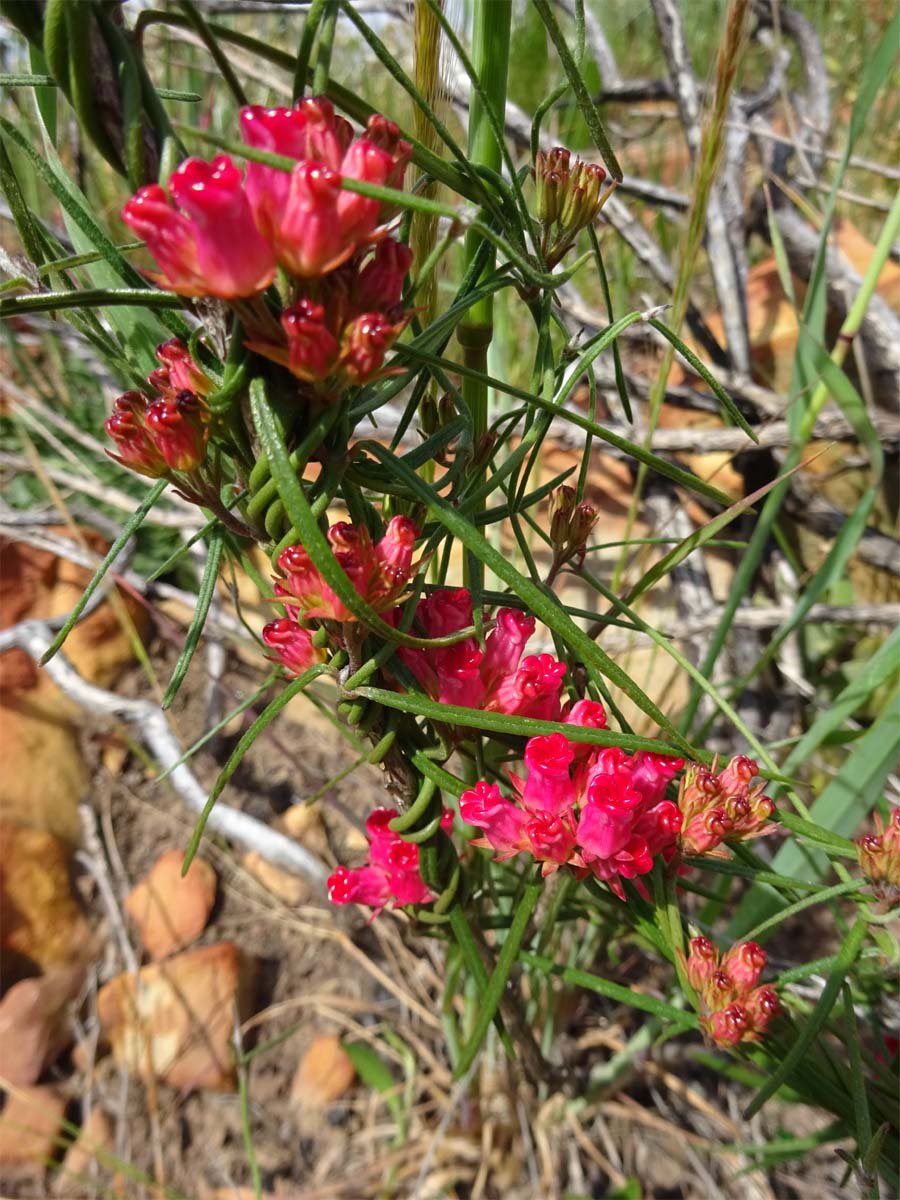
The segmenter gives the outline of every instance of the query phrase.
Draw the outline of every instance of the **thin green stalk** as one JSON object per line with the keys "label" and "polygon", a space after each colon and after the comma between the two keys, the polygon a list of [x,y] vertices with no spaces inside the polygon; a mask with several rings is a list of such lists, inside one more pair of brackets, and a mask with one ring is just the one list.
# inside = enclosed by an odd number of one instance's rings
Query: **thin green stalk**
{"label": "thin green stalk", "polygon": [[[473,35],[472,62],[485,99],[501,123],[505,112],[512,5],[511,0],[492,0],[475,6]],[[487,371],[487,351],[493,334],[493,298],[489,295],[473,304],[456,329],[466,366],[483,373]],[[468,156],[473,165],[482,165],[499,172],[502,162],[502,152],[481,95],[473,89],[469,117]],[[488,424],[488,392],[484,382],[471,378],[463,378],[463,397],[472,415],[476,442],[485,434]],[[468,229],[465,241],[465,264],[470,264],[481,251],[484,236],[476,229]],[[481,276],[481,281],[494,270],[495,256],[492,252]]]}

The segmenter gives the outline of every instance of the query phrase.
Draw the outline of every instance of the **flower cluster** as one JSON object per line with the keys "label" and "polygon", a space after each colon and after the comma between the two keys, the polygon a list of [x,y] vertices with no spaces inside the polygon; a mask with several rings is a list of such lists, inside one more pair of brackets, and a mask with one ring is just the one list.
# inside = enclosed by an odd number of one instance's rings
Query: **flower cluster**
{"label": "flower cluster", "polygon": [[[399,647],[397,654],[431,698],[446,704],[549,720],[558,720],[561,710],[560,690],[566,667],[547,653],[522,657],[526,644],[536,629],[534,618],[514,609],[504,608],[497,611],[495,628],[487,635],[483,651],[474,636],[434,649]],[[438,589],[417,606],[416,621],[425,637],[433,639],[448,637],[473,626],[473,611],[470,593],[465,588]]]}
{"label": "flower cluster", "polygon": [[273,334],[267,319],[251,335],[251,347],[284,365],[319,391],[370,380],[382,367],[386,352],[409,320],[399,307],[403,279],[410,264],[410,252],[379,228],[393,215],[393,207],[344,186],[356,182],[399,190],[412,150],[392,122],[373,114],[362,137],[354,138],[352,128],[323,97],[306,97],[293,108],[244,107],[240,115],[241,135],[248,146],[294,162],[289,170],[250,161],[245,177],[227,154],[210,161],[188,158],[170,177],[167,189],[157,184],[142,188],[123,206],[122,219],[145,242],[160,268],[158,283],[184,296],[211,296],[237,303],[258,295],[272,283],[279,267],[290,277],[291,300]]}
{"label": "flower cluster", "polygon": [[321,281],[318,300],[302,299],[284,311],[280,320],[287,345],[265,340],[250,340],[247,346],[283,365],[317,391],[326,393],[331,386],[344,387],[373,380],[381,370],[387,352],[408,322],[410,314],[402,310],[400,303],[403,281],[412,259],[410,248],[389,237],[376,244],[373,254],[366,251]]}
{"label": "flower cluster", "polygon": [[[417,525],[407,517],[398,516],[391,519],[383,537],[375,544],[365,526],[340,522],[329,527],[328,538],[335,558],[361,597],[377,612],[394,606],[414,571],[412,560],[415,542],[420,533]],[[297,617],[352,621],[355,617],[331,588],[314,564],[303,545],[297,544],[285,549],[277,559],[281,578],[276,578],[275,591],[278,598],[285,598],[293,613],[292,621],[295,625]],[[279,644],[266,641],[277,650]]]}
{"label": "flower cluster", "polygon": [[[621,879],[634,879],[651,871],[655,855],[673,848],[682,818],[675,804],[664,799],[665,789],[684,761],[643,751],[629,756],[619,748],[600,748],[570,741],[564,734],[531,738],[525,748],[526,780],[511,775],[516,801],[503,798],[497,785],[482,781],[460,797],[460,815],[465,822],[483,830],[485,836],[474,844],[491,846],[502,859],[525,851],[542,863],[545,876],[566,865],[580,878],[590,875],[607,882],[618,895],[624,896]],[[585,700],[577,702],[563,718],[568,724],[605,728],[605,715],[601,704]]]}
{"label": "flower cluster", "polygon": [[162,365],[150,374],[147,381],[157,394],[153,396],[142,391],[130,390],[115,399],[112,413],[105,423],[106,432],[116,443],[118,453],[108,452],[114,460],[152,479],[170,474],[193,472],[204,460],[208,435],[209,411],[203,398],[210,391],[211,383],[192,359],[183,343],[174,339],[157,348],[156,354]]}
{"label": "flower cluster", "polygon": [[703,855],[713,850],[723,842],[743,840],[766,833],[766,825],[775,808],[773,801],[763,794],[764,783],[751,784],[758,773],[756,762],[741,754],[732,759],[725,769],[716,774],[716,764],[711,768],[696,763],[689,766],[682,781],[678,802],[683,818],[683,824],[679,841],[682,853],[686,855]]}
{"label": "flower cluster", "polygon": [[755,942],[739,943],[722,957],[711,941],[703,936],[691,939],[686,966],[687,979],[700,999],[702,1024],[715,1043],[722,1046],[733,1046],[742,1041],[759,1041],[768,1025],[781,1011],[777,993],[770,987],[757,985],[766,961],[765,951]]}
{"label": "flower cluster", "polygon": [[[329,897],[333,904],[359,903],[373,908],[376,916],[391,900],[394,907],[429,903],[434,899],[420,876],[418,846],[405,841],[390,829],[390,822],[399,815],[396,810],[379,808],[372,812],[365,825],[369,841],[368,865],[353,870],[339,865],[327,881]],[[440,825],[448,834],[452,827],[453,813],[445,809]]]}
{"label": "flower cluster", "polygon": [[860,867],[873,886],[878,898],[890,907],[900,902],[900,808],[894,808],[885,828],[878,813],[874,817],[878,832],[865,834],[855,841]]}
{"label": "flower cluster", "polygon": [[537,215],[543,227],[542,250],[549,266],[556,265],[572,246],[579,232],[594,221],[610,193],[601,191],[607,173],[599,165],[585,162],[578,158],[572,159],[567,149],[555,147],[546,153],[538,151],[534,167]]}

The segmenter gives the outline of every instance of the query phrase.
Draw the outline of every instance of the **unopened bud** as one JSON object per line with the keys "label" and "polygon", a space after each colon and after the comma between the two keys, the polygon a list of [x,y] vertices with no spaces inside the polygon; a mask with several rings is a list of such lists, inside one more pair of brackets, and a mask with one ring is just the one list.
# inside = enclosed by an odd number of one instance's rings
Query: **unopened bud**
{"label": "unopened bud", "polygon": [[567,547],[570,541],[570,527],[576,504],[576,494],[575,489],[567,485],[563,485],[551,493],[549,501],[550,523],[550,533],[551,541],[554,547],[561,550]]}

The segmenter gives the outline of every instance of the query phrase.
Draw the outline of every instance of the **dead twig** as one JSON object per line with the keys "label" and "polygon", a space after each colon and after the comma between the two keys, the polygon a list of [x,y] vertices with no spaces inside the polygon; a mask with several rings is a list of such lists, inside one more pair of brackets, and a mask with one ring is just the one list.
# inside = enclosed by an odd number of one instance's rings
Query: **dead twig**
{"label": "dead twig", "polygon": [[[198,815],[206,806],[207,794],[186,763],[179,763],[182,751],[163,712],[153,702],[119,697],[84,680],[61,652],[43,668],[64,693],[89,712],[124,721],[134,728],[162,769],[169,772],[168,778],[182,801]],[[218,802],[208,816],[208,828],[256,852],[269,862],[301,876],[321,892],[328,872],[322,863],[304,847],[245,813]],[[0,652],[13,648],[22,649],[38,662],[53,640],[52,628],[44,621],[30,619],[0,633]]]}

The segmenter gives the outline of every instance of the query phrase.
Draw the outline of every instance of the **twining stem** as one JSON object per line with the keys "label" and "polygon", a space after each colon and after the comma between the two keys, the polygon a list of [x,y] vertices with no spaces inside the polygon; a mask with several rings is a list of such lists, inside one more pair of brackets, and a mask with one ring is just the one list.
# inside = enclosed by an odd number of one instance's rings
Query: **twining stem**
{"label": "twining stem", "polygon": [[[512,6],[511,0],[492,0],[474,7],[472,61],[486,99],[501,124],[505,113]],[[487,353],[493,334],[493,298],[489,294],[471,306],[456,330],[465,365],[485,374],[487,367]],[[492,128],[481,96],[473,89],[471,100],[468,145],[469,158],[473,164],[499,171],[502,163],[502,151]],[[463,398],[472,414],[475,442],[486,432],[488,421],[488,387],[479,379],[463,378]],[[470,228],[465,239],[465,267],[469,266],[481,249],[484,238],[480,232]],[[495,267],[495,255],[492,251],[480,278],[484,279]]]}

